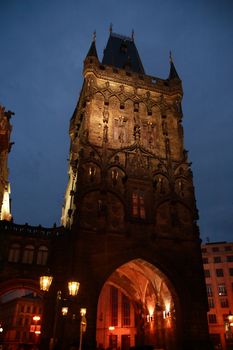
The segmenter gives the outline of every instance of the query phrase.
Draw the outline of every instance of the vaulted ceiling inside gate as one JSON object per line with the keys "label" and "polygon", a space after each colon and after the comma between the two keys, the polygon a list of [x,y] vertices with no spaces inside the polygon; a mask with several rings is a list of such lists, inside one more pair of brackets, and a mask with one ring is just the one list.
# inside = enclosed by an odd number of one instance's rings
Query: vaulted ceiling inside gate
{"label": "vaulted ceiling inside gate", "polygon": [[110,277],[107,283],[111,284],[122,290],[123,293],[127,295],[132,300],[144,303],[148,308],[155,308],[155,305],[160,305],[166,307],[168,304],[170,309],[171,304],[173,304],[172,297],[172,289],[166,276],[157,268],[144,260],[140,259],[135,259],[123,265],[116,269]]}

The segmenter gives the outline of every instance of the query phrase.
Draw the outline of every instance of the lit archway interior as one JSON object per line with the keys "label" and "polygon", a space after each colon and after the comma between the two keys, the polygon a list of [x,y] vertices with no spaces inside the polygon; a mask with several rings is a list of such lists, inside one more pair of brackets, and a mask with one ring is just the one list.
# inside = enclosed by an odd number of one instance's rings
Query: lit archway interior
{"label": "lit archway interior", "polygon": [[116,269],[105,283],[101,291],[98,304],[97,319],[97,345],[98,349],[105,349],[128,350],[131,346],[151,345],[158,348],[175,349],[176,329],[176,309],[175,300],[177,300],[174,289],[168,279],[159,269],[142,259],[134,259]]}

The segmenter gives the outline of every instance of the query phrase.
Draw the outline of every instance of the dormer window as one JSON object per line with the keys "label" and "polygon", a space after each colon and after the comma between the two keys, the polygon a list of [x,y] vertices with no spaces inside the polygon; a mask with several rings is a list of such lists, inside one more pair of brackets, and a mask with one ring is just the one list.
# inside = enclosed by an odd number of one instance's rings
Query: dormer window
{"label": "dormer window", "polygon": [[123,53],[127,53],[127,48],[128,50],[127,45],[127,44],[123,42],[120,47],[120,51]]}

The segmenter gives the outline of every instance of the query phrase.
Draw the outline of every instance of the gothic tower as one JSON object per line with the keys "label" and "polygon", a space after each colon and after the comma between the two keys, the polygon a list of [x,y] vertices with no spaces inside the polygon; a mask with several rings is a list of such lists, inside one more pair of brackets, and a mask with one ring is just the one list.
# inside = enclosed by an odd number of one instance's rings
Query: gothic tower
{"label": "gothic tower", "polygon": [[[182,112],[181,104],[183,93],[182,84],[171,57],[169,77],[165,79],[149,76],[145,72],[133,38],[119,35],[111,31],[101,63],[98,57],[94,38],[84,62],[84,81],[78,102],[70,122],[70,146],[69,177],[62,217],[62,224],[71,231],[70,242],[71,259],[65,256],[60,271],[77,277],[80,282],[79,303],[87,308],[87,329],[83,339],[85,349],[119,349],[126,350],[134,346],[150,345],[157,348],[172,350],[190,349],[203,350],[209,349],[206,296],[201,257],[199,231],[196,223],[198,216],[195,201],[192,173],[183,141]],[[72,267],[66,272],[69,260]]]}

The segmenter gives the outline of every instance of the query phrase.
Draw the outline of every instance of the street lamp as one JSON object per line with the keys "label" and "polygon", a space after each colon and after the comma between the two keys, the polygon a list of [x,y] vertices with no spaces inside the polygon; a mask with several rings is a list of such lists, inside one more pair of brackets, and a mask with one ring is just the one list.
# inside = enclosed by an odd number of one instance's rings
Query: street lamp
{"label": "street lamp", "polygon": [[79,288],[80,284],[79,282],[72,280],[74,281],[69,281],[68,284],[69,295],[72,296],[76,296],[78,293]]}
{"label": "street lamp", "polygon": [[53,278],[52,276],[48,275],[43,275],[42,277],[41,275],[39,280],[40,286],[40,290],[47,292],[48,292],[52,282]]}
{"label": "street lamp", "polygon": [[[50,340],[50,348],[53,349],[55,348],[57,341],[56,335],[57,331],[57,325],[58,319],[62,298],[61,291],[59,290],[58,289],[56,297],[55,312],[52,337]],[[48,275],[42,275],[44,276],[40,276],[39,283],[40,281],[40,289],[45,292],[48,292],[52,283],[53,277],[54,276]],[[69,295],[75,297],[78,293],[80,283],[74,280],[72,280],[68,282],[68,287]],[[64,316],[66,316],[68,312],[68,307],[66,307],[61,309],[63,317]]]}
{"label": "street lamp", "polygon": [[82,341],[83,333],[87,332],[86,331],[87,322],[86,319],[85,314],[86,316],[86,310],[87,312],[86,308],[81,308],[80,311],[81,318],[80,325],[80,335],[79,350],[83,349],[82,348]]}

